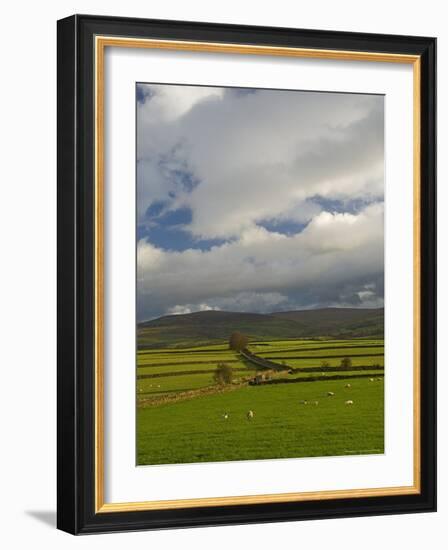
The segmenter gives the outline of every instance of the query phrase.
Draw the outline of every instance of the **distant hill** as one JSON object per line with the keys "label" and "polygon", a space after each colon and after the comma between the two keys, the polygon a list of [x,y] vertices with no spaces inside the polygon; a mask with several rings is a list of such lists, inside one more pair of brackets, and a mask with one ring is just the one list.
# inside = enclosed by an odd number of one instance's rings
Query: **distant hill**
{"label": "distant hill", "polygon": [[273,313],[272,315],[278,318],[296,321],[305,325],[308,334],[313,336],[324,335],[333,335],[350,337],[373,336],[383,336],[384,330],[384,308],[374,309],[342,308],[321,308],[323,309],[289,311]]}
{"label": "distant hill", "polygon": [[138,348],[148,347],[191,346],[227,341],[231,333],[237,331],[244,333],[252,340],[257,340],[323,337],[349,338],[362,337],[382,338],[384,333],[384,309],[327,308],[323,309],[290,311],[264,314],[218,311],[206,311],[180,315],[170,315],[138,324]]}

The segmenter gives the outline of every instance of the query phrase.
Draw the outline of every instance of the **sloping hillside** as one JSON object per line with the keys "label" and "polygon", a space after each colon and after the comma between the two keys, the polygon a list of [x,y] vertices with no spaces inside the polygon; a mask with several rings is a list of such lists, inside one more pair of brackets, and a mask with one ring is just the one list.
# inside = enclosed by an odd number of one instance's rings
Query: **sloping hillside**
{"label": "sloping hillside", "polygon": [[384,330],[384,308],[374,309],[340,308],[322,308],[324,309],[290,311],[273,313],[272,315],[278,318],[292,320],[300,323],[306,325],[306,334],[311,336],[328,335],[344,337],[361,337],[372,336],[382,337]]}
{"label": "sloping hillside", "polygon": [[167,316],[139,324],[138,329],[138,338],[139,346],[165,345],[196,345],[227,341],[231,333],[237,331],[244,333],[253,340],[262,339],[299,338],[305,329],[301,322],[293,320],[279,318],[271,315],[216,311],[205,311],[188,314]]}
{"label": "sloping hillside", "polygon": [[282,339],[312,337],[334,337],[343,338],[366,337],[383,337],[384,325],[384,309],[377,309],[326,308],[322,309],[281,312],[269,314],[263,314],[217,311],[207,311],[181,315],[171,315],[140,323],[138,327],[138,347],[192,346],[227,341],[231,333],[237,331],[244,333],[252,340]]}

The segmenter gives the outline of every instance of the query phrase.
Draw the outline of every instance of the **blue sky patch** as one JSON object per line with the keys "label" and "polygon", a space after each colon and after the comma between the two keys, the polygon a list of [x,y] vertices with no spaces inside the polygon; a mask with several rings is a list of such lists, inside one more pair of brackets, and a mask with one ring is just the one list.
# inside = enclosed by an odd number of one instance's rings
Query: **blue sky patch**
{"label": "blue sky patch", "polygon": [[142,84],[137,84],[136,87],[136,99],[138,104],[143,104],[152,97],[153,97],[154,93],[153,89],[150,86]]}
{"label": "blue sky patch", "polygon": [[364,198],[348,199],[330,199],[319,195],[315,195],[308,200],[322,207],[323,210],[329,212],[344,213],[357,214],[369,204],[377,201],[373,198],[370,200]]}
{"label": "blue sky patch", "polygon": [[220,239],[198,239],[192,236],[186,227],[192,220],[192,212],[190,208],[185,207],[174,210],[164,210],[169,204],[164,201],[155,202],[148,208],[146,218],[149,223],[139,225],[137,229],[137,240],[145,239],[156,247],[166,250],[179,251],[183,251],[189,249],[209,250],[211,247],[220,245],[227,241]]}
{"label": "blue sky patch", "polygon": [[272,219],[268,220],[264,220],[256,224],[271,232],[274,232],[289,236],[297,234],[303,231],[308,224],[308,222],[304,223],[301,223],[290,220],[285,220]]}

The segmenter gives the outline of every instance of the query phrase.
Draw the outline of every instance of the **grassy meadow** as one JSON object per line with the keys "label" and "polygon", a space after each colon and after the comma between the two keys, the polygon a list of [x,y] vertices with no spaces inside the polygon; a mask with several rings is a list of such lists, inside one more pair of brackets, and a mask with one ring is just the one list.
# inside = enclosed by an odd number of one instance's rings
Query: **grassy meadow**
{"label": "grassy meadow", "polygon": [[[361,454],[384,453],[384,340],[374,338],[329,339],[319,338],[252,340],[248,347],[250,352],[279,366],[278,370],[263,369],[229,348],[227,343],[215,342],[194,347],[190,345],[162,348],[144,347],[137,351],[137,464],[162,464]],[[232,382],[225,385],[218,384],[214,377],[217,365],[223,363],[232,368]],[[258,376],[267,374],[261,383],[255,383]],[[246,415],[249,410],[253,411],[254,417],[249,421]]]}

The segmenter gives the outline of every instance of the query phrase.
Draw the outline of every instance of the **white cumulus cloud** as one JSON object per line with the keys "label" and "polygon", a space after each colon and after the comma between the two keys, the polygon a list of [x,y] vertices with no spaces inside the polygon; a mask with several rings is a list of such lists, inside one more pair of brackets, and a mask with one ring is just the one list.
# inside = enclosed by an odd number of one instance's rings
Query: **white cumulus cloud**
{"label": "white cumulus cloud", "polygon": [[148,223],[147,208],[163,204],[163,213],[186,210],[190,215],[181,228],[193,243],[211,239],[214,246],[187,245],[180,249],[151,242],[151,233],[138,241],[138,316],[144,318],[165,313],[184,313],[205,308],[246,311],[263,311],[334,304],[381,305],[383,298],[384,97],[371,95],[261,90],[254,93],[222,88],[166,85],[147,85],[146,100],[137,103],[137,171],[138,223],[143,226]]}

